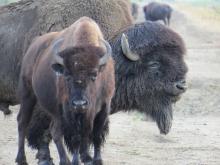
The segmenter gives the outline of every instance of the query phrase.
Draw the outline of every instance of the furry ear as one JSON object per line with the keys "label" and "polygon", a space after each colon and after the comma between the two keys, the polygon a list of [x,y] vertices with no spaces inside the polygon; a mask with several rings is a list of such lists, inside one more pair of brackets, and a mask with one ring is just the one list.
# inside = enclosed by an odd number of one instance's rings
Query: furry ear
{"label": "furry ear", "polygon": [[52,69],[55,73],[59,75],[64,73],[64,66],[58,63],[53,64],[51,65]]}

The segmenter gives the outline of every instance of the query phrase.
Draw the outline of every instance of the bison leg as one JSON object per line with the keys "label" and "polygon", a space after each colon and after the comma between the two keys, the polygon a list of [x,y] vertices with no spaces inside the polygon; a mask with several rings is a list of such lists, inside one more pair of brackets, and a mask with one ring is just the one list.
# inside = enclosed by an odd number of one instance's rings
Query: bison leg
{"label": "bison leg", "polygon": [[101,165],[103,164],[101,154],[101,146],[104,142],[105,141],[105,137],[108,133],[108,123],[109,125],[108,115],[110,107],[110,105],[104,105],[102,108],[102,109],[97,115],[94,122],[93,133],[94,152],[93,164],[96,165]]}
{"label": "bison leg", "polygon": [[59,118],[57,118],[53,120],[51,127],[51,132],[52,138],[54,141],[56,145],[58,152],[60,160],[60,165],[69,165],[71,164],[67,156],[67,155],[66,151],[64,147],[63,138],[62,140],[63,136],[61,126],[62,126],[61,121],[61,119]]}
{"label": "bison leg", "polygon": [[38,150],[38,152],[36,156],[36,159],[40,160],[38,161],[38,165],[54,165],[54,164],[51,157],[50,156],[49,143],[43,143],[45,144],[41,144]]}
{"label": "bison leg", "polygon": [[9,108],[9,104],[5,103],[0,103],[0,110],[5,114],[3,115],[7,115],[11,114],[11,110]]}
{"label": "bison leg", "polygon": [[87,136],[86,138],[82,138],[81,144],[80,147],[80,157],[82,162],[86,164],[90,164],[88,163],[92,164],[92,158],[89,153],[89,139]]}
{"label": "bison leg", "polygon": [[22,95],[21,103],[19,112],[17,117],[18,125],[18,151],[16,159],[16,162],[20,165],[25,165],[27,164],[25,154],[25,139],[27,128],[31,118],[34,107],[36,103],[36,98],[28,91],[24,89]]}

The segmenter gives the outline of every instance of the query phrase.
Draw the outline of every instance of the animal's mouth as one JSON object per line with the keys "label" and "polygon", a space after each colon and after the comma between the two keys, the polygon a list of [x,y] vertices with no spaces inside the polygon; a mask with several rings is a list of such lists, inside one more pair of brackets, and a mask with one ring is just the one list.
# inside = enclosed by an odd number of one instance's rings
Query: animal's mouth
{"label": "animal's mouth", "polygon": [[166,91],[167,93],[171,98],[172,102],[174,102],[178,101],[181,97],[182,94],[185,93],[188,87],[185,80],[184,79],[173,83],[172,84]]}

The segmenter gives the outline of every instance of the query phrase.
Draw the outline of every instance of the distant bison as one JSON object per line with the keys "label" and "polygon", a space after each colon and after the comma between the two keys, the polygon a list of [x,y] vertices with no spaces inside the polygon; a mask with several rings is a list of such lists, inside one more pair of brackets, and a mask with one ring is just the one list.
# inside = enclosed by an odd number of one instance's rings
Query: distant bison
{"label": "distant bison", "polygon": [[[26,164],[24,146],[24,142],[27,130],[35,105],[39,103],[43,110],[49,114],[52,120],[50,132],[55,143],[60,157],[60,165],[70,165],[70,162],[65,151],[62,138],[64,134],[65,141],[73,155],[72,164],[79,165],[79,154],[83,163],[88,163],[98,165],[102,165],[101,150],[101,145],[103,144],[108,126],[108,117],[110,110],[111,101],[114,91],[114,67],[111,55],[111,48],[108,42],[104,40],[102,33],[98,25],[91,19],[87,17],[82,17],[69,27],[59,32],[52,32],[44,35],[36,39],[30,46],[23,59],[19,84],[19,91],[21,99],[21,104],[18,119],[19,147],[16,162],[20,165]],[[92,141],[94,148],[94,159],[89,154],[89,147]]]}
{"label": "distant bison", "polygon": [[163,21],[165,25],[169,25],[170,24],[170,20],[172,11],[172,9],[169,5],[155,2],[152,2],[147,5],[143,7],[144,15],[145,13],[145,18],[146,20],[155,21],[161,20]]}
{"label": "distant bison", "polygon": [[134,19],[135,21],[137,19],[138,15],[138,10],[139,8],[138,4],[133,2],[132,4],[131,2],[131,12]]}
{"label": "distant bison", "polygon": [[[127,111],[131,111],[136,110],[152,117],[156,122],[162,134],[166,134],[169,132],[172,125],[173,113],[173,109],[172,105],[180,98],[181,94],[186,91],[186,79],[187,67],[184,61],[185,47],[184,43],[179,35],[168,28],[160,24],[147,21],[148,22],[133,25],[119,32],[118,35],[111,39],[110,43],[112,47],[113,56],[115,63],[115,69],[116,87],[115,94],[112,100],[111,109],[112,114],[122,110]],[[39,111],[34,114],[30,127],[28,135],[28,141],[31,146],[38,149],[37,158],[42,161],[45,159],[51,161],[49,150],[49,146],[50,136],[47,131],[49,127],[50,121],[49,117],[42,111]],[[42,124],[38,123],[42,120]]]}

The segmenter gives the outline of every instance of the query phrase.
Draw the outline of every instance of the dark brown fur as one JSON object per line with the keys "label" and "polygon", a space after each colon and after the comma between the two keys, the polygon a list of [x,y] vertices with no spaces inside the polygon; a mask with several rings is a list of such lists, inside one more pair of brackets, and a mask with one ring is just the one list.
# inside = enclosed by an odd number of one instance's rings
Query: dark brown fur
{"label": "dark brown fur", "polygon": [[[21,105],[18,117],[19,147],[16,162],[21,165],[26,164],[24,148],[24,139],[26,135],[26,131],[34,109],[34,106],[38,103],[43,110],[48,113],[52,120],[50,131],[57,148],[60,158],[60,165],[71,165],[66,153],[62,140],[63,135],[73,156],[73,164],[76,165],[79,163],[79,152],[82,162],[88,163],[92,161],[96,164],[102,164],[101,151],[101,146],[104,142],[105,136],[108,130],[108,115],[110,111],[110,107],[111,99],[114,93],[114,71],[113,62],[110,56],[103,65],[98,64],[104,56],[105,57],[109,50],[102,42],[103,36],[97,24],[89,18],[83,17],[67,28],[60,32],[55,32],[44,35],[38,38],[32,43],[23,60],[19,85],[19,90],[21,101]],[[94,158],[92,159],[88,152],[88,147],[92,142],[94,145]],[[89,101],[84,104],[72,104],[76,101],[85,101],[84,97]],[[55,44],[58,40],[62,44],[59,46]],[[90,79],[94,77],[94,71],[96,79]],[[59,52],[56,52],[57,48],[59,48]],[[62,59],[63,63],[59,60]]]}
{"label": "dark brown fur", "polygon": [[163,21],[165,25],[169,25],[170,24],[170,20],[172,11],[172,9],[169,5],[161,3],[156,2],[152,2],[147,5],[143,7],[144,15],[145,13],[145,19],[151,21],[156,21],[161,20]]}

